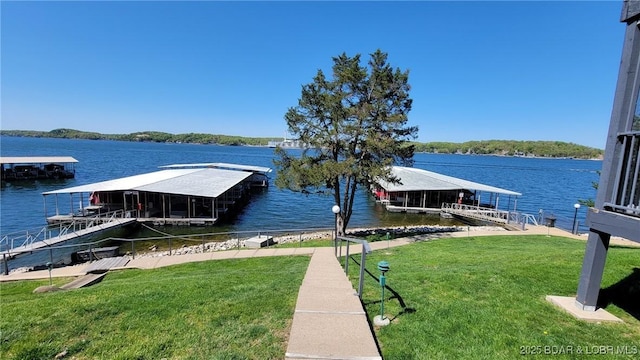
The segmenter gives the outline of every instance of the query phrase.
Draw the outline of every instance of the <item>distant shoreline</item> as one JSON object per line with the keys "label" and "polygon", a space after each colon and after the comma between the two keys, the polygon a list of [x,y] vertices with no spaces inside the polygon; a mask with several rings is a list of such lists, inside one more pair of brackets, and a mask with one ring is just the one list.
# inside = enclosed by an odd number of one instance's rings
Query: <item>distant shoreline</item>
{"label": "distant shoreline", "polygon": [[[485,154],[463,153],[454,153],[450,154],[448,153],[444,155],[454,155],[477,156],[487,156],[504,157],[519,158],[538,159],[561,160],[574,160],[597,161],[602,161],[603,159],[602,157],[592,158],[586,158],[564,157],[556,157],[534,156],[511,155],[493,154]],[[438,154],[440,153],[424,152],[415,152],[422,154]]]}
{"label": "distant shoreline", "polygon": [[[479,141],[469,141],[462,143],[440,142],[430,142],[426,143],[410,142],[415,148],[415,153],[441,154],[482,155],[529,158],[560,159],[602,160],[604,154],[603,150],[576,144],[557,141],[527,141],[505,140],[483,140]],[[56,129],[51,131],[11,130],[0,130],[0,135],[4,136],[21,137],[77,139],[92,140],[113,140],[117,141],[189,144],[236,146],[266,147],[273,148],[273,144],[289,142],[295,143],[296,140],[270,137],[261,138],[214,134],[193,133],[181,134],[175,134],[153,131],[148,131],[125,134],[104,134],[68,129]],[[300,148],[294,146],[284,148]]]}

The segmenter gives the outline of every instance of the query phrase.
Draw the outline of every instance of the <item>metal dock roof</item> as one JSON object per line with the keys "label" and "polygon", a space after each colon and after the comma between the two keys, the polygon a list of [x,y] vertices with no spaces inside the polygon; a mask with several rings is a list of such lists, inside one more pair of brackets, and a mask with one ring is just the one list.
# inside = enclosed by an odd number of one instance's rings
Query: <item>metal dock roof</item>
{"label": "metal dock roof", "polygon": [[436,173],[421,169],[396,166],[392,166],[392,175],[401,180],[402,184],[394,184],[384,181],[378,183],[389,192],[430,190],[434,191],[441,190],[455,190],[462,189],[510,195],[521,196],[521,193],[469,181]]}
{"label": "metal dock roof", "polygon": [[0,157],[0,164],[33,164],[56,163],[76,163],[79,161],[74,158],[69,156],[34,156],[32,157]]}
{"label": "metal dock roof", "polygon": [[131,190],[183,195],[210,197],[217,197],[252,175],[245,171],[238,171],[210,168],[198,168],[196,169],[171,169],[89,184],[56,190],[42,193],[45,195],[71,193],[117,191],[126,191]]}
{"label": "metal dock roof", "polygon": [[174,169],[179,168],[216,168],[232,170],[237,170],[259,172],[268,173],[272,171],[272,169],[267,167],[253,166],[225,163],[194,163],[192,164],[176,164],[170,165],[160,166],[160,168]]}

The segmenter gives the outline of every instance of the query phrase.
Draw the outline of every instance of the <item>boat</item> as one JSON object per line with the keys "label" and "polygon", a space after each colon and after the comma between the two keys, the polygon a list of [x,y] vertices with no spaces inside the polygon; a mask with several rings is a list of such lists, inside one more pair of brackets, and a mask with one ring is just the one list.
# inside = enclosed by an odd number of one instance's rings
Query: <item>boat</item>
{"label": "boat", "polygon": [[66,169],[64,165],[52,163],[43,166],[44,172],[44,178],[49,179],[69,179],[75,177],[75,172],[70,170]]}

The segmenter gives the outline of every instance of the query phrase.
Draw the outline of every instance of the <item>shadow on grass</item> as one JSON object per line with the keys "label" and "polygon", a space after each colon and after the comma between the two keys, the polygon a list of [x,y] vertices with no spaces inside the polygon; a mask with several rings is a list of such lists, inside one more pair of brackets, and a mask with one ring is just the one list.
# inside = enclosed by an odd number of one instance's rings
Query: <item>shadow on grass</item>
{"label": "shadow on grass", "polygon": [[[391,322],[400,316],[404,314],[408,314],[416,312],[415,308],[408,307],[403,299],[399,293],[392,288],[385,284],[385,289],[389,291],[393,295],[386,298],[385,297],[385,301],[394,300],[392,299],[397,299],[402,310],[392,318],[390,318]],[[379,284],[379,278],[366,268],[363,270],[372,278]],[[363,302],[363,305],[367,306],[368,305],[378,304],[381,303],[381,300],[374,300],[376,301]],[[358,261],[353,258],[351,258],[356,264],[360,265]]]}
{"label": "shadow on grass", "polygon": [[640,268],[634,268],[632,273],[618,282],[604,289],[601,289],[599,293],[597,306],[600,308],[606,308],[607,306],[612,304],[619,307],[638,320],[640,320]]}

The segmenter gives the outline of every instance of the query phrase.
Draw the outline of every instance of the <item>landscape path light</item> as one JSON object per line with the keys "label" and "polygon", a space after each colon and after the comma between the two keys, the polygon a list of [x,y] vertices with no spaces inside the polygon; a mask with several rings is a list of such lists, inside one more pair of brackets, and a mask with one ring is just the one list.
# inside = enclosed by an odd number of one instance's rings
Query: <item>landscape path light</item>
{"label": "landscape path light", "polygon": [[51,287],[52,285],[52,276],[51,274],[53,266],[52,262],[47,262],[46,265],[48,269],[49,273],[49,281]]}
{"label": "landscape path light", "polygon": [[388,261],[380,261],[377,265],[378,269],[381,273],[379,280],[381,287],[381,310],[380,315],[374,316],[374,324],[378,326],[385,326],[390,323],[390,319],[386,318],[384,314],[384,297],[386,282],[386,278],[385,274],[389,271],[390,267]]}
{"label": "landscape path light", "polygon": [[577,215],[578,209],[582,206],[578,203],[575,203],[574,206],[575,209],[573,222],[572,231],[573,234],[577,234],[578,233],[577,224]]}
{"label": "landscape path light", "polygon": [[337,247],[338,227],[338,215],[340,212],[340,208],[337,204],[332,207],[332,213],[333,211],[335,217],[334,222],[334,256],[337,256]]}

